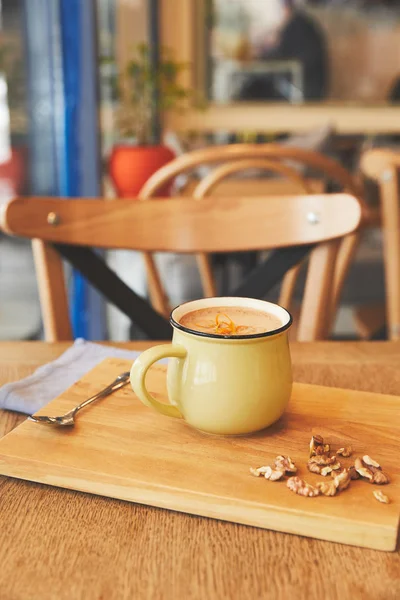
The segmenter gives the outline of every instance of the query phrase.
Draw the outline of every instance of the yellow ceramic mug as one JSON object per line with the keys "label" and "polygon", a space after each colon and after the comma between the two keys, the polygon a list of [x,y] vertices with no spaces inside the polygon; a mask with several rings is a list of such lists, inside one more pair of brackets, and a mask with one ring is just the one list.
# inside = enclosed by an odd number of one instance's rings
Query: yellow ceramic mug
{"label": "yellow ceramic mug", "polygon": [[[231,435],[245,434],[261,430],[275,422],[283,413],[290,398],[292,386],[291,361],[288,340],[288,331],[292,322],[291,315],[283,308],[271,303],[254,299],[230,298],[210,298],[189,302],[179,306],[172,311],[170,321],[174,330],[172,344],[156,346],[142,353],[131,368],[131,385],[138,398],[146,405],[155,409],[165,415],[182,418],[193,427],[209,433]],[[281,324],[280,328],[266,333],[243,336],[223,337],[187,329],[178,322],[188,312],[214,306],[248,307],[266,312],[278,318]],[[148,370],[157,360],[170,358],[167,374],[168,395],[170,404],[162,404],[150,395],[146,388],[145,379]]]}

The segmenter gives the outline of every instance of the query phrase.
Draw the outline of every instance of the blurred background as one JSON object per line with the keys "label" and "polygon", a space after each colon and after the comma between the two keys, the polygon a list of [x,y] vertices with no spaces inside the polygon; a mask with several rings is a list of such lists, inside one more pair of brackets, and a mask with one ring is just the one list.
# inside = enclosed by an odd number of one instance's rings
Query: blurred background
{"label": "blurred background", "polygon": [[[400,133],[400,43],[400,3],[394,0],[52,0],[0,0],[0,193],[3,200],[19,194],[30,195],[78,196],[135,196],[146,180],[129,181],[123,166],[131,146],[162,145],[171,153],[152,159],[153,171],[173,156],[210,145],[247,141],[266,143],[271,141],[317,150],[340,161],[357,178],[361,152],[376,146],[398,146]],[[42,335],[40,310],[30,243],[0,235],[0,339],[39,339]],[[384,303],[385,290],[382,263],[382,233],[377,227],[366,231],[346,285],[334,333],[347,340],[359,334],[353,306],[379,306]],[[104,305],[77,274],[67,270],[75,335],[93,339],[127,340],[132,333],[126,318]],[[202,295],[194,260],[169,256],[162,266],[168,274],[168,291],[173,304]],[[140,255],[118,251],[106,256],[110,264],[137,292],[146,295],[147,287]],[[145,99],[148,89],[140,77],[151,77],[154,64],[163,69],[165,96]],[[201,175],[198,171],[174,183],[174,193],[184,193],[185,187]],[[373,205],[380,201],[374,183],[366,181],[364,198]],[[148,175],[148,163],[141,162],[143,173]]]}

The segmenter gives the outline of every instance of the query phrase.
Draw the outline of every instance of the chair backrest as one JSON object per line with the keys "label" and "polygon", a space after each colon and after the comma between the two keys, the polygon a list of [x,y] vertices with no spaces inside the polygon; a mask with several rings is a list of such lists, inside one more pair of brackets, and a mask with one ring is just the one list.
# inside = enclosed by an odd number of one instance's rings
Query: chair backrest
{"label": "chair backrest", "polygon": [[284,203],[280,197],[262,198],[205,198],[200,202],[189,202],[185,199],[156,199],[150,203],[125,200],[79,199],[68,200],[48,198],[17,198],[4,206],[1,215],[1,226],[7,233],[34,239],[34,253],[47,340],[70,339],[69,323],[62,263],[52,243],[103,248],[128,249],[146,252],[177,252],[184,253],[241,251],[255,249],[265,250],[296,245],[319,244],[313,252],[310,262],[299,326],[299,339],[321,339],[326,336],[329,304],[336,256],[340,239],[356,230],[361,220],[361,206],[357,199],[347,194],[286,197]]}
{"label": "chair backrest", "polygon": [[[178,175],[189,172],[204,165],[213,166],[214,170],[205,176],[194,189],[192,197],[198,199],[216,191],[216,187],[232,175],[251,169],[270,171],[290,181],[300,193],[312,193],[308,180],[296,169],[295,165],[311,168],[314,172],[318,172],[324,179],[335,184],[341,190],[352,194],[362,201],[362,189],[358,181],[344,168],[334,160],[315,151],[275,144],[235,144],[223,146],[215,146],[187,153],[175,159],[159,170],[147,181],[138,196],[144,200],[155,196],[159,190]],[[170,309],[155,262],[151,254],[145,253],[144,258],[146,267],[150,296],[154,307],[166,316]],[[336,267],[334,289],[332,300],[332,312],[335,312],[350,263],[358,241],[353,237],[345,241],[339,251],[340,257]],[[209,257],[202,252],[197,258],[204,296],[214,296],[216,292],[216,285]],[[295,267],[287,274],[282,283],[280,299],[280,303],[290,309],[290,306],[299,269]]]}
{"label": "chair backrest", "polygon": [[400,151],[382,148],[366,151],[361,158],[361,169],[364,175],[375,181],[379,188],[381,220],[383,233],[386,288],[386,312],[388,335],[391,340],[400,340]]}
{"label": "chair backrest", "polygon": [[[307,179],[302,176],[294,167],[271,159],[259,158],[247,158],[230,162],[224,163],[218,166],[201,180],[194,190],[194,198],[199,199],[209,196],[217,189],[219,185],[229,177],[245,171],[267,171],[281,176],[291,183],[299,193],[312,194],[313,191]],[[209,256],[205,253],[197,254],[197,261],[205,297],[212,297],[217,295],[217,288],[211,262]],[[279,300],[279,304],[289,310],[291,309],[292,300],[297,279],[301,269],[301,264],[291,269],[284,277],[282,283]]]}
{"label": "chair backrest", "polygon": [[362,188],[347,170],[334,160],[317,152],[294,147],[275,144],[234,144],[223,146],[214,146],[186,153],[172,161],[157,171],[146,183],[139,194],[140,198],[145,199],[156,195],[159,189],[178,175],[192,170],[203,165],[210,165],[225,162],[230,162],[247,159],[268,159],[281,162],[285,161],[309,167],[319,172],[331,181],[336,183],[344,190],[358,197],[362,197]]}
{"label": "chair backrest", "polygon": [[400,169],[400,150],[397,151],[389,148],[376,148],[367,151],[362,155],[360,164],[362,172],[368,177],[374,180],[378,183],[384,183],[391,178],[390,177],[389,173],[392,169],[396,170]]}

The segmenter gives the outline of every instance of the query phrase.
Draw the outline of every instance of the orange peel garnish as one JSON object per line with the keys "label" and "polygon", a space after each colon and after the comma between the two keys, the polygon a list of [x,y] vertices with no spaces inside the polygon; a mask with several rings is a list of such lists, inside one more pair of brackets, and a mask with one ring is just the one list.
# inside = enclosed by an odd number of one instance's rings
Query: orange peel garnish
{"label": "orange peel garnish", "polygon": [[243,333],[252,333],[255,331],[254,327],[245,325],[236,325],[232,319],[228,315],[224,313],[218,313],[215,318],[215,321],[211,321],[213,320],[203,322],[195,323],[195,326],[204,329],[208,330],[213,329],[213,333],[221,335],[233,335]]}
{"label": "orange peel garnish", "polygon": [[[237,329],[235,323],[226,314],[222,313],[218,313],[216,316],[216,333],[224,335],[232,335],[236,333]],[[224,316],[228,322],[221,320]]]}

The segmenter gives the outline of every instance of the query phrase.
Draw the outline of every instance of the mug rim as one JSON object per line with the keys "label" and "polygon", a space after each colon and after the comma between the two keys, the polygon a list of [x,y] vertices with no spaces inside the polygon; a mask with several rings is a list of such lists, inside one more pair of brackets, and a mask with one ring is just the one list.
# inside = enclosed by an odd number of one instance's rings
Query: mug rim
{"label": "mug rim", "polygon": [[[293,318],[290,312],[286,309],[278,304],[262,300],[243,297],[230,297],[220,297],[206,298],[185,302],[178,305],[171,311],[169,321],[173,328],[178,329],[189,334],[205,338],[220,340],[246,340],[266,338],[278,335],[284,332],[290,328],[293,322]],[[207,308],[207,302],[214,301],[218,301],[224,302],[233,300],[237,301],[236,306],[240,305],[240,301],[248,302],[251,304],[257,304],[268,305],[285,313],[288,318],[286,322],[281,327],[268,331],[259,333],[244,335],[224,335],[205,332],[191,329],[182,325],[179,321],[174,319],[174,313],[184,306],[192,304],[205,303]],[[275,310],[269,312],[275,315]]]}

